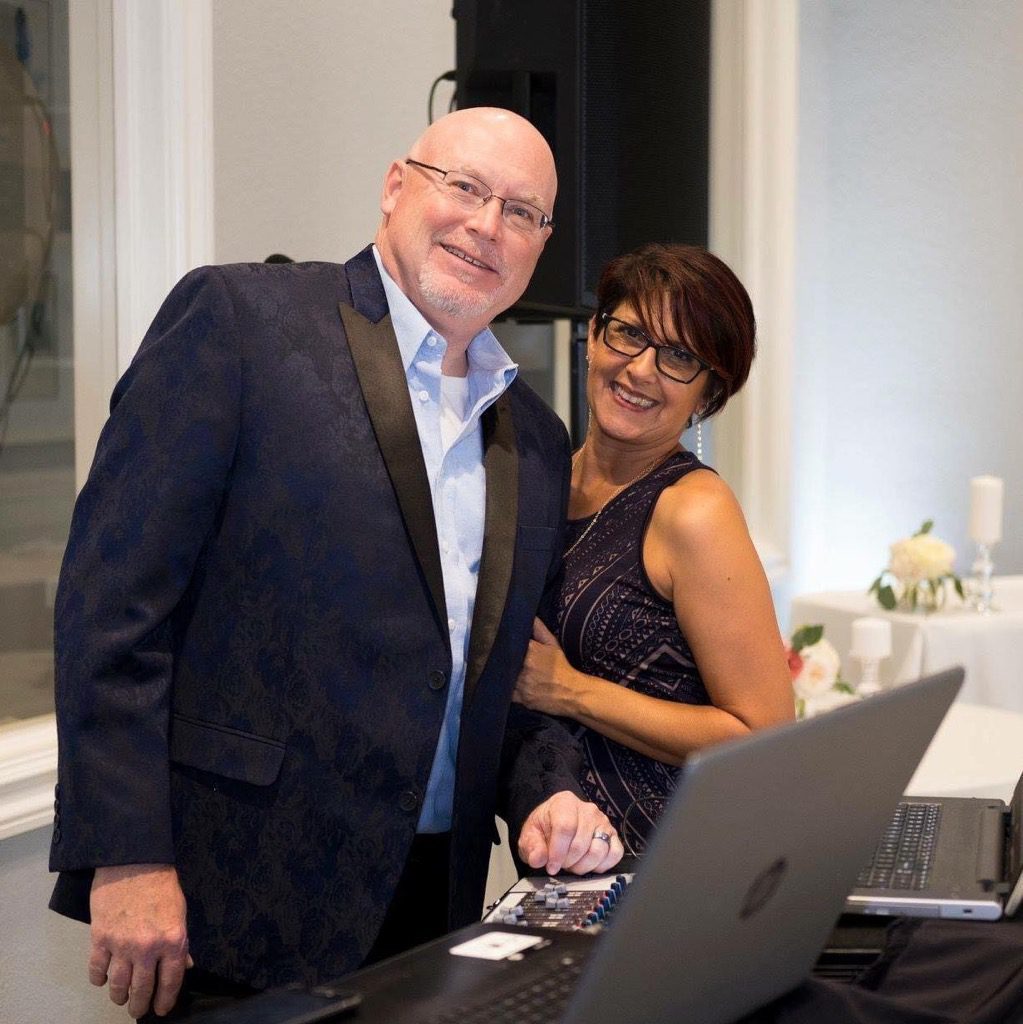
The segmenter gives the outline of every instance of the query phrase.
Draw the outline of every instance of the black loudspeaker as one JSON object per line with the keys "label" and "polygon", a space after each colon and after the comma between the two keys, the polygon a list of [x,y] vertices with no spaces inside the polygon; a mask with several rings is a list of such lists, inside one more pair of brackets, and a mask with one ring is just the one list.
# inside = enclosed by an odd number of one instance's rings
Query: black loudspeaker
{"label": "black loudspeaker", "polygon": [[707,245],[710,65],[710,0],[454,0],[458,107],[499,106],[524,115],[544,134],[555,155],[560,188],[554,213],[555,229],[527,292],[509,315],[540,316],[586,316],[595,306],[594,290],[601,268],[612,256],[652,240]]}

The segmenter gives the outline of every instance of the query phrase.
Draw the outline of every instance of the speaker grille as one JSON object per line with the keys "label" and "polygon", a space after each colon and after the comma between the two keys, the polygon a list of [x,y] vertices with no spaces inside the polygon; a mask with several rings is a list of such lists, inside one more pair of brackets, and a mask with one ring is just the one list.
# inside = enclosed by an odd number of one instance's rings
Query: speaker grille
{"label": "speaker grille", "polygon": [[530,117],[553,147],[559,177],[556,228],[527,292],[511,314],[586,315],[596,302],[593,291],[601,269],[609,258],[650,240],[707,243],[709,131],[710,0],[523,0],[518,3],[460,0],[455,4],[458,106],[498,105]]}

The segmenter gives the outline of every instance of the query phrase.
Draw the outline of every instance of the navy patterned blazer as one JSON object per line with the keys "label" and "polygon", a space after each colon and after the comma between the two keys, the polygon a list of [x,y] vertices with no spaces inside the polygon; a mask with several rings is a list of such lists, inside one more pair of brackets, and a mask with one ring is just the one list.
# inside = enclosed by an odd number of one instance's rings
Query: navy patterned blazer
{"label": "navy patterned blazer", "polygon": [[[57,686],[60,753],[50,868],[61,872],[50,906],[86,921],[92,869],[100,864],[176,863],[187,900],[190,948],[198,967],[253,984],[323,980],[359,966],[377,934],[413,837],[442,721],[451,662],[439,555],[430,492],[405,377],[376,264],[368,248],[346,264],[235,265],[194,270],[172,290],[116,391],[88,481],[77,502],[57,598]],[[467,667],[454,805],[450,921],[452,928],[479,917],[496,807],[503,804],[514,828],[546,795],[576,786],[577,754],[554,723],[516,707],[502,766],[501,752],[511,692],[530,634],[533,615],[560,548],[568,492],[569,442],[562,424],[523,382],[517,380],[483,417],[486,481],[485,537]]]}

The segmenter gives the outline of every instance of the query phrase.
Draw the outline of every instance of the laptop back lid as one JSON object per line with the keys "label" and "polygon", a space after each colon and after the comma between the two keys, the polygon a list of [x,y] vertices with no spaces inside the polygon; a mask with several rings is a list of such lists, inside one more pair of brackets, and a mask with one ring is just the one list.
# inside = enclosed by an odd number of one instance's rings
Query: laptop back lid
{"label": "laptop back lid", "polygon": [[770,729],[697,755],[690,760],[626,898],[600,942],[563,1019],[568,1024],[620,1024],[623,1020],[655,1024],[691,1020],[707,1024],[726,1024],[793,987],[807,977],[858,875],[963,680],[963,670],[957,667],[805,721]]}

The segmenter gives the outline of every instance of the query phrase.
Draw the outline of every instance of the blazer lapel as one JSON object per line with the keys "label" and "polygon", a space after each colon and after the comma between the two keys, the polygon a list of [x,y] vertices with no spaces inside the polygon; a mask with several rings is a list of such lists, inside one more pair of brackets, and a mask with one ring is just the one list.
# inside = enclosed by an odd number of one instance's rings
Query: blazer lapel
{"label": "blazer lapel", "polygon": [[505,391],[482,416],[486,489],[484,541],[471,630],[464,696],[466,703],[471,697],[492,649],[504,611],[511,579],[518,520],[518,455],[510,399]]}
{"label": "blazer lapel", "polygon": [[339,307],[360,385],[379,446],[396,494],[415,553],[424,573],[432,598],[438,627],[446,638],[449,634],[442,573],[430,487],[408,391],[406,374],[401,360],[389,314],[374,323],[350,306],[340,302]]}

